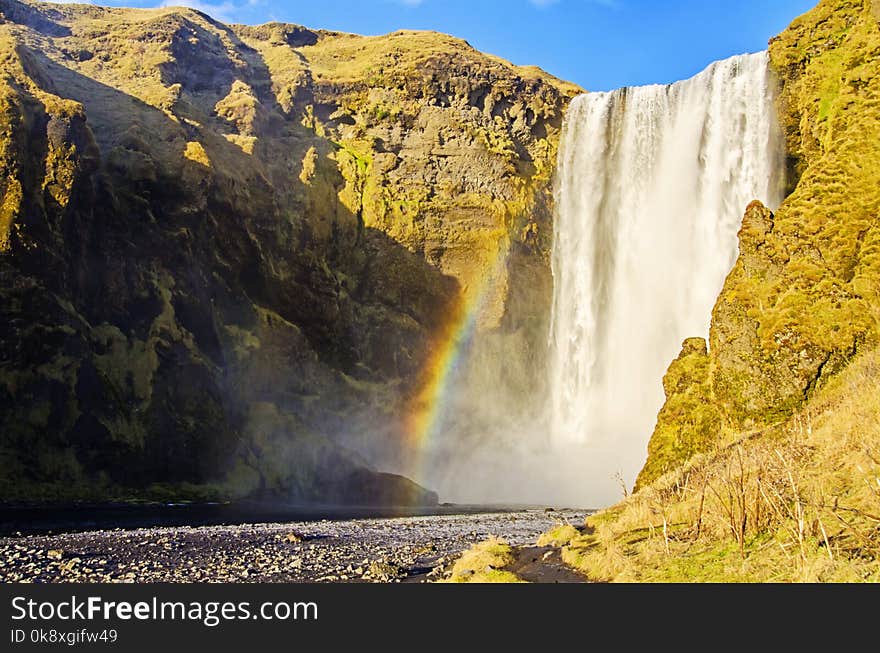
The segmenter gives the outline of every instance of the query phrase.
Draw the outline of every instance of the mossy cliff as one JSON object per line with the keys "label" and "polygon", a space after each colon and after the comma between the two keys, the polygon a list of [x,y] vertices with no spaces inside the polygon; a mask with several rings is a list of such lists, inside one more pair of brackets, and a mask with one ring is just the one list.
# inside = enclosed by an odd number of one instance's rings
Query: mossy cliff
{"label": "mossy cliff", "polygon": [[180,495],[280,497],[300,501],[408,503],[436,500],[435,496],[403,478],[376,473],[369,453],[396,447],[396,417],[411,394],[434,333],[500,256],[507,262],[489,297],[480,328],[519,335],[528,346],[539,347],[549,299],[550,179],[565,105],[579,90],[532,68],[520,68],[473,50],[466,42],[436,33],[408,32],[372,37],[314,31],[296,25],[226,26],[191,8],[140,10],[2,0],[0,28],[0,427],[0,500]]}
{"label": "mossy cliff", "polygon": [[825,382],[788,421],[759,431],[746,433],[727,445],[697,455],[614,506],[587,518],[582,532],[560,542],[563,560],[596,581],[640,582],[880,582],[880,382],[880,348],[859,354],[842,372]]}
{"label": "mossy cliff", "polygon": [[786,420],[808,400],[827,379],[841,371],[855,356],[877,344],[880,313],[880,66],[880,3],[868,0],[823,0],[815,9],[801,17],[770,43],[770,60],[781,81],[779,112],[789,151],[790,193],[775,215],[757,202],[747,208],[740,236],[740,254],[714,308],[708,347],[690,341],[664,381],[667,397],[649,446],[649,458],[637,482],[640,488],[677,467],[695,453],[723,445],[742,432],[755,432]]}
{"label": "mossy cliff", "polygon": [[702,339],[689,339],[663,379],[667,399],[650,442],[648,460],[637,481],[637,492],[610,508],[587,518],[584,531],[563,546],[562,559],[598,581],[641,582],[877,582],[880,578],[880,356],[878,325],[880,317],[880,4],[874,0],[825,0],[770,42],[770,60],[781,81],[779,112],[789,152],[789,194],[775,215],[758,201],[747,207],[740,235],[740,255],[714,307],[708,344]]}

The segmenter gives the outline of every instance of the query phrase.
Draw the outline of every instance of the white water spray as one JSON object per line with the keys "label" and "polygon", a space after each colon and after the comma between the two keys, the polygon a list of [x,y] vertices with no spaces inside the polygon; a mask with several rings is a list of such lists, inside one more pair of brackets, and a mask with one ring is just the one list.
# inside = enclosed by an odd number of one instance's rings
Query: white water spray
{"label": "white water spray", "polygon": [[612,476],[618,470],[629,484],[644,461],[647,442],[664,399],[661,378],[687,336],[707,336],[712,307],[737,255],[737,235],[746,205],[755,198],[775,209],[781,199],[782,144],[775,119],[775,89],[765,53],[735,57],[714,64],[694,78],[667,86],[655,85],[580,96],[570,105],[560,150],[553,260],[554,294],[549,363],[552,447],[583,449],[590,460],[583,463],[592,475],[604,470],[599,497],[606,500]]}

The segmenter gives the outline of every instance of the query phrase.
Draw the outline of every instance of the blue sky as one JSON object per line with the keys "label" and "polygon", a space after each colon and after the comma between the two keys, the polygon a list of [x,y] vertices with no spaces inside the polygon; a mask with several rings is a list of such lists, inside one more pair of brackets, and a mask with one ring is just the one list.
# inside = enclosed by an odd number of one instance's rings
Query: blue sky
{"label": "blue sky", "polygon": [[769,38],[784,29],[792,19],[813,7],[818,0],[367,0],[129,0],[125,2],[107,0],[95,3],[141,7],[182,4],[196,7],[223,21],[256,24],[273,20],[297,23],[312,27],[367,34],[381,34],[403,28],[439,30],[468,40],[475,47],[521,64],[536,64],[554,75],[575,82],[589,90],[607,90],[621,86],[674,81],[692,76],[714,60],[764,49]]}

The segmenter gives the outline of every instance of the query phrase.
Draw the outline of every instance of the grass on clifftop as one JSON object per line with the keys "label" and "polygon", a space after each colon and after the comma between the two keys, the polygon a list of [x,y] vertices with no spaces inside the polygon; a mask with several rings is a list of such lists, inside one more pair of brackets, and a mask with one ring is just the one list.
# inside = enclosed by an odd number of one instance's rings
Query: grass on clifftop
{"label": "grass on clifftop", "polygon": [[595,580],[623,582],[880,582],[880,349],[861,355],[851,366],[821,389],[807,405],[783,426],[742,435],[738,441],[722,450],[696,457],[684,467],[659,479],[619,504],[587,518],[585,533],[574,537],[563,550],[563,560]]}

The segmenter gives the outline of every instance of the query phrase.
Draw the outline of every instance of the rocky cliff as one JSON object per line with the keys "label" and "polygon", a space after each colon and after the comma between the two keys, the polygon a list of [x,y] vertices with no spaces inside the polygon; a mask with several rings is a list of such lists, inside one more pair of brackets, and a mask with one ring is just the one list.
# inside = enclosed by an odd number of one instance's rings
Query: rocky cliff
{"label": "rocky cliff", "polygon": [[801,17],[770,43],[770,60],[782,83],[779,111],[789,150],[790,194],[775,215],[757,202],[748,207],[740,234],[740,255],[713,310],[709,343],[688,341],[663,382],[668,397],[649,445],[649,457],[637,483],[642,487],[701,451],[709,450],[744,432],[756,432],[785,420],[861,351],[871,349],[877,342],[880,313],[880,140],[880,4],[874,0],[823,0],[815,9]]}
{"label": "rocky cliff", "polygon": [[564,107],[578,89],[532,68],[521,68],[476,51],[463,41],[431,32],[399,32],[376,38],[317,31],[294,25],[227,26],[189,8],[138,10],[4,0],[0,2],[0,316],[0,500],[186,496],[260,496],[298,501],[408,503],[436,500],[435,496],[402,477],[377,473],[383,454],[400,446],[399,416],[414,393],[434,336],[496,260],[506,262],[481,317],[481,330],[520,337],[526,359],[541,345],[549,298],[550,180]]}

